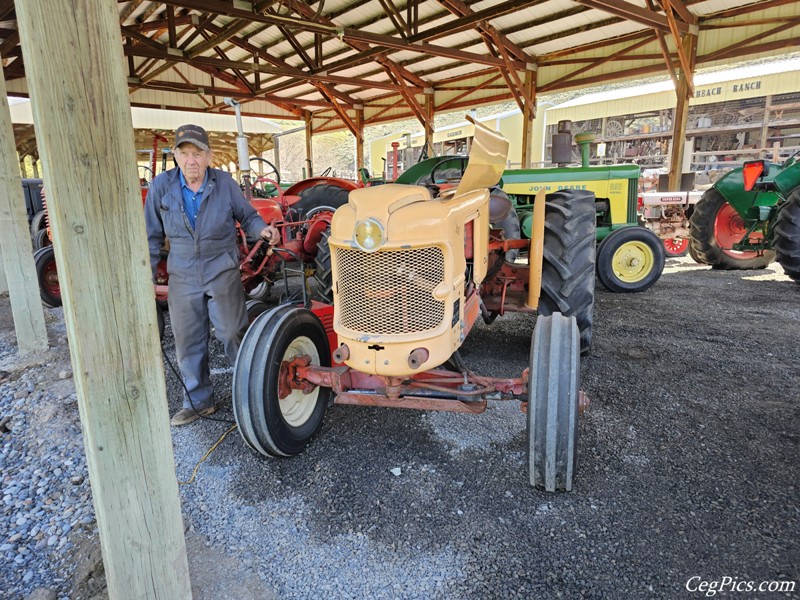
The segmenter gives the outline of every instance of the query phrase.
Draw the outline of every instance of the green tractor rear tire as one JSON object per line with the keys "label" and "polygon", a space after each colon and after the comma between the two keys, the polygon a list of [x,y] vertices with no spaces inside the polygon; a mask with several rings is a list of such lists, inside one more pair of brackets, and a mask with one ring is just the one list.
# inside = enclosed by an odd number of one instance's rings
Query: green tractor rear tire
{"label": "green tractor rear tire", "polygon": [[657,282],[663,271],[665,263],[665,256],[663,243],[654,233],[643,227],[632,226],[614,231],[604,238],[597,249],[597,275],[604,286],[612,292],[623,293],[644,292]]}
{"label": "green tractor rear tire", "polygon": [[786,274],[794,281],[800,283],[800,187],[792,192],[786,202],[780,209],[774,229],[774,241],[773,246],[775,250],[778,263],[782,266]]}
{"label": "green tractor rear tire", "polygon": [[583,190],[563,190],[546,196],[541,289],[538,313],[544,317],[558,312],[566,317],[575,316],[579,330],[581,354],[587,355],[591,347],[595,283],[594,272],[596,227],[595,222],[594,194]]}
{"label": "green tractor rear tire", "polygon": [[775,251],[766,249],[760,257],[755,251],[735,251],[731,247],[745,235],[746,226],[736,211],[716,189],[712,188],[705,192],[695,208],[690,220],[691,246],[700,260],[716,269],[728,270],[745,269],[762,269],[775,260]]}

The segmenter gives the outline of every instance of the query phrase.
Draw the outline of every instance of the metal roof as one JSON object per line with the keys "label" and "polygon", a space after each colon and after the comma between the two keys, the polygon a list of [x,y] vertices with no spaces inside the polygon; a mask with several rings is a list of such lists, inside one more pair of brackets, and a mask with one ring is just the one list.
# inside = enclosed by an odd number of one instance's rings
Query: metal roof
{"label": "metal roof", "polygon": [[[526,76],[534,82],[529,91],[542,94],[665,73],[669,62],[674,80],[686,60],[685,39],[696,34],[696,67],[707,67],[747,59],[774,56],[797,50],[800,45],[800,3],[796,0],[390,0],[320,0],[310,3],[299,0],[173,0],[169,1],[130,0],[118,2],[122,49],[128,61],[130,98],[133,106],[213,113],[231,113],[223,97],[239,99],[244,114],[281,119],[311,119],[315,132],[354,127],[362,109],[364,125],[415,116],[422,121],[433,112],[460,110],[513,99],[522,107],[532,96],[523,89]],[[0,53],[9,94],[27,95],[25,73],[12,0],[0,0]]]}

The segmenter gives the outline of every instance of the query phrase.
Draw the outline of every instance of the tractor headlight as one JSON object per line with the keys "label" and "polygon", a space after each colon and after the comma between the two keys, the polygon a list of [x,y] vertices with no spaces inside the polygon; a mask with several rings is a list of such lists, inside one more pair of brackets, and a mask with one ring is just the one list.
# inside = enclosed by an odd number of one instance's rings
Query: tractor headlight
{"label": "tractor headlight", "polygon": [[384,244],[385,240],[384,228],[379,221],[373,218],[368,218],[357,223],[355,229],[355,241],[359,248],[365,252],[375,252]]}

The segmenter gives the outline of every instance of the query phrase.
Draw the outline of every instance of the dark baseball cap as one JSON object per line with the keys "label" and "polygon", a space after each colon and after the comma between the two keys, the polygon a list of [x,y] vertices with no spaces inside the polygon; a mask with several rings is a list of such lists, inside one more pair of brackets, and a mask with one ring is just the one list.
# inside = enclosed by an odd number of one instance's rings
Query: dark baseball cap
{"label": "dark baseball cap", "polygon": [[174,148],[178,148],[182,143],[190,143],[207,152],[210,152],[210,144],[207,132],[200,126],[189,124],[181,126],[176,130]]}

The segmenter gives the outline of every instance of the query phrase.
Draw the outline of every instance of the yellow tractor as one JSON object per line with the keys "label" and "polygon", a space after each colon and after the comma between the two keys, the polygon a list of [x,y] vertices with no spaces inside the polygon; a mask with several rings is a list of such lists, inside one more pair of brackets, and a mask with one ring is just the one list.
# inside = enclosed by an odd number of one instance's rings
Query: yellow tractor
{"label": "yellow tractor", "polygon": [[[233,386],[234,411],[242,437],[256,451],[267,456],[291,456],[300,453],[318,431],[329,403],[477,413],[484,412],[488,401],[517,400],[527,415],[530,483],[550,491],[572,489],[577,455],[578,415],[589,403],[579,388],[581,350],[588,351],[591,335],[595,272],[595,196],[586,190],[565,190],[536,197],[531,240],[502,226],[514,209],[513,202],[496,186],[505,167],[508,144],[502,136],[476,123],[476,133],[467,168],[457,186],[446,190],[433,186],[391,184],[354,190],[332,218],[330,237],[333,305],[307,301],[302,306],[282,305],[258,317],[245,335],[235,367]],[[507,312],[537,312],[529,365],[518,377],[501,379],[475,374],[462,361],[458,351],[478,318],[490,322]]]}

